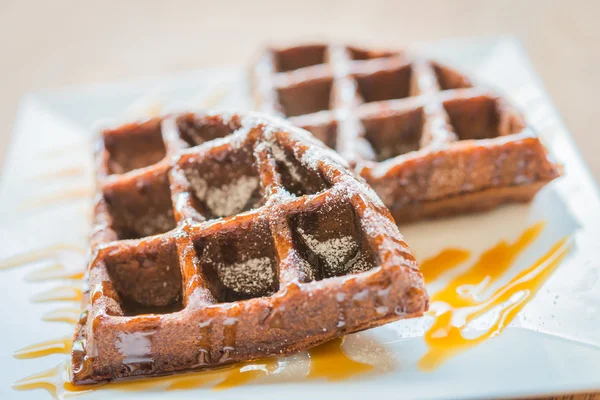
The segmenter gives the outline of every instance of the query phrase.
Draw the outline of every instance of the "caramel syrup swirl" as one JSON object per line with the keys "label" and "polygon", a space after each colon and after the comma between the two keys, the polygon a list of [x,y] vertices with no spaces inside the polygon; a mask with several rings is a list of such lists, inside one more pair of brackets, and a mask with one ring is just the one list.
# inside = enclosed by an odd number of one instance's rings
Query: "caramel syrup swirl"
{"label": "caramel syrup swirl", "polygon": [[454,308],[473,306],[477,304],[477,297],[491,284],[497,281],[514,263],[518,256],[522,254],[538,237],[543,229],[545,223],[538,223],[524,231],[514,243],[509,243],[503,240],[484,252],[474,264],[468,268],[468,270],[454,278],[442,289],[431,296],[431,302],[442,301]]}
{"label": "caramel syrup swirl", "polygon": [[[427,371],[435,369],[451,356],[481,343],[501,333],[533,297],[568,253],[570,249],[568,238],[564,238],[553,245],[548,252],[485,299],[480,298],[485,289],[495,282],[512,266],[519,255],[523,253],[540,234],[545,224],[539,223],[529,228],[513,243],[502,241],[483,253],[477,261],[466,270],[453,279],[442,289],[432,296],[432,301],[446,303],[446,309],[436,316],[433,324],[426,333],[424,338],[429,349],[419,362],[419,368]],[[472,321],[493,311],[500,309],[498,318],[484,333],[474,338],[464,338],[463,331]],[[439,264],[436,269],[425,268],[424,273],[431,273],[427,281],[433,281],[439,275],[437,271],[456,267],[459,251],[446,250],[433,258]],[[461,317],[462,325],[455,325],[456,315]]]}
{"label": "caramel syrup swirl", "polygon": [[82,291],[79,287],[79,285],[71,284],[73,285],[64,285],[56,287],[47,291],[41,292],[31,297],[31,301],[35,303],[45,302],[62,301],[82,301]]}

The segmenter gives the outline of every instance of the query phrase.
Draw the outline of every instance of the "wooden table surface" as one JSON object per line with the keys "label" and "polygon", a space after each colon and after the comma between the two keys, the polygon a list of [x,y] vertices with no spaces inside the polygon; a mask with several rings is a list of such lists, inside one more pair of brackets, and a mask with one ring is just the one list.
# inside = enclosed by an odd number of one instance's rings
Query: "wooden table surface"
{"label": "wooden table surface", "polygon": [[[0,0],[0,72],[2,77],[0,107],[0,162],[5,152],[20,97],[28,91],[94,82],[123,80],[209,66],[246,62],[255,54],[257,48],[267,40],[330,39],[378,43],[396,47],[415,42],[453,37],[512,34],[521,39],[546,87],[574,137],[596,180],[600,180],[600,136],[593,127],[594,115],[599,114],[595,90],[600,89],[600,52],[597,47],[600,40],[600,1],[500,0],[407,1],[403,0],[365,1],[340,0],[264,1],[111,1],[89,2],[78,0],[33,1],[29,0]],[[561,399],[600,399],[600,395],[560,396]]]}

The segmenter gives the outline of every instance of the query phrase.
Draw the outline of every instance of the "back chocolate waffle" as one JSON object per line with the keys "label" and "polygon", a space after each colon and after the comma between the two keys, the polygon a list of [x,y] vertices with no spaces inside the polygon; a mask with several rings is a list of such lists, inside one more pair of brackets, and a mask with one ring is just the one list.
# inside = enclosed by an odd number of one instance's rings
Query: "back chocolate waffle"
{"label": "back chocolate waffle", "polygon": [[490,209],[502,203],[517,201],[528,201],[546,184],[561,174],[561,167],[552,162],[542,144],[520,114],[503,99],[487,90],[473,85],[468,77],[445,65],[403,52],[377,51],[332,44],[318,44],[265,50],[252,70],[254,94],[260,110],[287,118],[294,124],[308,130],[350,162],[380,196],[398,223]]}
{"label": "back chocolate waffle", "polygon": [[90,260],[82,314],[75,336],[72,355],[72,380],[78,385],[139,376],[151,376],[293,353],[346,334],[403,318],[419,316],[428,308],[428,299],[418,267],[389,213],[376,194],[347,169],[343,160],[302,130],[278,119],[255,114],[237,115],[183,113],[166,116],[103,131],[96,150],[98,194],[96,198]]}

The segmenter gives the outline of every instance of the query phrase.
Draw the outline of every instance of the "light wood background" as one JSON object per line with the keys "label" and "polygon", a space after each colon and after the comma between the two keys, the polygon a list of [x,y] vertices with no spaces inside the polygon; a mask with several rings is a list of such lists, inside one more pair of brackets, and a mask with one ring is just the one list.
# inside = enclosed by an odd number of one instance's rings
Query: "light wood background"
{"label": "light wood background", "polygon": [[[600,135],[595,124],[600,113],[596,92],[600,87],[600,1],[506,0],[412,0],[354,1],[350,0],[244,1],[166,1],[0,0],[0,162],[7,145],[20,96],[27,91],[93,82],[122,80],[208,66],[246,62],[254,55],[260,44],[268,40],[334,39],[375,42],[385,46],[399,46],[417,41],[433,40],[450,37],[513,34],[522,40],[535,66],[597,180],[600,180]],[[579,399],[600,399],[599,395],[568,397]]]}
{"label": "light wood background", "polygon": [[446,0],[411,0],[355,1],[351,0],[243,1],[162,1],[10,0],[0,0],[0,74],[2,82],[0,96],[0,162],[5,151],[20,96],[27,91],[93,82],[121,80],[195,68],[248,61],[264,40],[309,39],[331,38],[368,41],[394,46],[420,41],[450,37],[513,34],[520,38],[596,178],[600,180],[600,136],[595,125],[599,113],[596,92],[600,87],[600,21],[600,0]]}

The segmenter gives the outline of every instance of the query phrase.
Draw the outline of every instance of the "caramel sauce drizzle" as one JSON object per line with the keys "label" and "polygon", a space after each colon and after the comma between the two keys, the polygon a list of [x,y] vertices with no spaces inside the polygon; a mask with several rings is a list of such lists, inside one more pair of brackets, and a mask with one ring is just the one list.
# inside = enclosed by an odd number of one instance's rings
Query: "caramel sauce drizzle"
{"label": "caramel sauce drizzle", "polygon": [[13,357],[17,359],[30,359],[43,357],[54,354],[69,354],[72,346],[72,337],[70,336],[49,340],[34,344],[18,350],[13,353]]}
{"label": "caramel sauce drizzle", "polygon": [[49,258],[55,257],[59,252],[64,251],[78,252],[79,253],[84,254],[86,250],[82,247],[74,244],[66,243],[59,243],[40,249],[30,251],[4,260],[0,260],[0,270],[7,269],[43,260]]}
{"label": "caramel sauce drizzle", "polygon": [[37,294],[31,297],[31,301],[37,303],[41,302],[64,301],[81,301],[82,297],[82,290],[74,284],[72,285],[66,285],[57,287]]}
{"label": "caramel sauce drizzle", "polygon": [[[542,222],[529,227],[513,244],[502,241],[483,253],[477,261],[464,272],[460,274],[439,291],[432,296],[432,300],[445,303],[450,308],[437,315],[433,324],[426,333],[424,337],[429,349],[419,362],[419,367],[426,371],[435,369],[451,356],[481,343],[501,333],[532,298],[568,253],[570,249],[568,238],[564,238],[553,245],[550,250],[529,267],[518,274],[507,283],[498,289],[486,299],[480,299],[480,294],[510,268],[518,256],[523,253],[540,234],[544,226]],[[475,338],[465,338],[462,333],[469,324],[477,318],[500,308],[499,317],[486,332]],[[444,258],[443,253],[433,258],[441,264],[448,260],[448,267],[452,268],[458,265],[454,256]],[[464,322],[458,327],[453,319],[457,314],[464,315]],[[435,271],[429,280],[434,280],[437,275]],[[444,264],[439,267],[444,270]]]}
{"label": "caramel sauce drizzle", "polygon": [[51,395],[53,399],[60,400],[90,391],[90,388],[82,388],[72,385],[69,381],[69,370],[66,362],[63,362],[55,367],[27,377],[18,381],[13,384],[13,389],[18,390],[30,390],[41,389],[45,390]]}
{"label": "caramel sauce drizzle", "polygon": [[466,271],[450,281],[443,289],[435,293],[431,298],[432,303],[436,301],[442,301],[455,308],[471,306],[477,304],[477,298],[489,285],[498,280],[513,264],[516,259],[540,234],[543,229],[545,223],[537,223],[524,231],[516,241],[511,244],[504,240],[501,241],[491,248],[485,251],[475,263]]}
{"label": "caramel sauce drizzle", "polygon": [[427,259],[420,263],[419,267],[421,272],[422,272],[426,283],[429,283],[434,281],[445,272],[450,270],[463,263],[469,258],[471,253],[467,250],[455,248],[449,248],[442,251],[432,258]]}
{"label": "caramel sauce drizzle", "polygon": [[67,269],[64,265],[60,264],[54,264],[32,271],[25,276],[25,280],[31,282],[37,282],[60,279],[82,280],[84,273],[83,271],[71,271]]}
{"label": "caramel sauce drizzle", "polygon": [[78,322],[81,311],[79,308],[62,308],[47,312],[42,316],[42,320],[46,322],[61,322],[70,324],[74,325]]}

